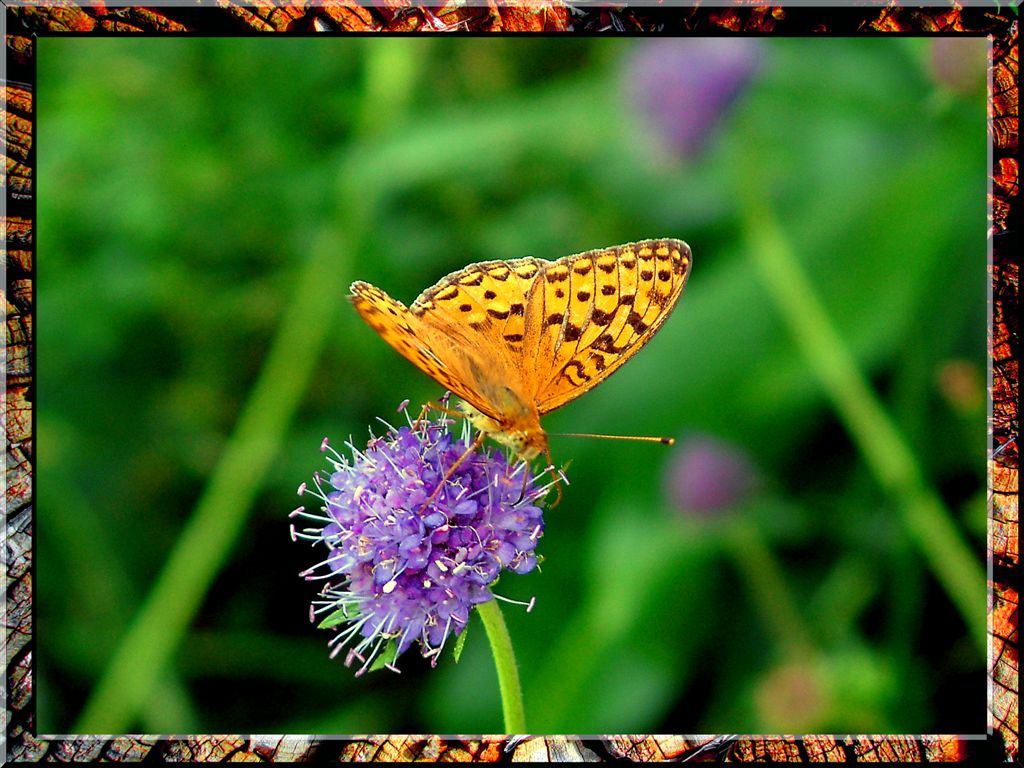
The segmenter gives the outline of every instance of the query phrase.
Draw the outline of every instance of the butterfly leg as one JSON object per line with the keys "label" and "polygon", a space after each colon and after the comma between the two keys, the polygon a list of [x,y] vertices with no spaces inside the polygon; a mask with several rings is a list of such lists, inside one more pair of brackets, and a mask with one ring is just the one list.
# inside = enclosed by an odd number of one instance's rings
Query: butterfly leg
{"label": "butterfly leg", "polygon": [[[430,410],[436,410],[455,418],[466,418],[466,414],[460,410],[447,408],[443,403],[432,401],[427,401],[422,407],[419,415],[412,427],[415,432],[425,419]],[[445,402],[447,401],[447,394],[440,399]]]}
{"label": "butterfly leg", "polygon": [[418,432],[421,424],[425,419],[430,410],[432,403],[429,402],[421,406],[420,414],[412,425],[413,432]]}
{"label": "butterfly leg", "polygon": [[[556,498],[549,508],[553,508],[559,504],[562,498],[562,476],[556,469],[551,460],[550,451],[546,451],[546,457],[548,462],[547,469],[541,471],[551,471],[553,484],[556,490]],[[524,472],[523,483],[520,495],[513,505],[518,505],[525,499],[529,477],[529,461],[523,460],[526,465]]]}
{"label": "butterfly leg", "polygon": [[419,510],[421,514],[426,508],[436,497],[458,467],[464,462],[466,458],[481,446],[486,436],[484,432],[479,432],[473,442],[467,449],[452,465],[447,471],[435,489],[428,498],[424,501]]}
{"label": "butterfly leg", "polygon": [[525,460],[522,460],[523,464],[525,465],[523,469],[523,481],[520,494],[518,498],[514,503],[513,506],[520,504],[524,500],[526,496],[529,478],[529,462]]}
{"label": "butterfly leg", "polygon": [[562,499],[561,479],[554,466],[549,449],[546,449],[545,454],[555,485],[556,493],[556,498],[553,504],[550,505],[549,509],[552,509],[558,505]]}
{"label": "butterfly leg", "polygon": [[442,412],[454,418],[467,418],[467,414],[462,411],[457,409],[451,409],[440,403],[431,401],[427,404],[434,409]]}

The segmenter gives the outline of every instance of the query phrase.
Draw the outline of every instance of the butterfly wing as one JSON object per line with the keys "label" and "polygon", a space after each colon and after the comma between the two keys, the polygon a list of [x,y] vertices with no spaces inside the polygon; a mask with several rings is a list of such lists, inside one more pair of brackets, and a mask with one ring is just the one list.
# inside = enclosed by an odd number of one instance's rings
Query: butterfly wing
{"label": "butterfly wing", "polygon": [[352,284],[351,298],[359,314],[397,351],[434,379],[485,414],[499,421],[511,411],[517,413],[532,409],[532,401],[527,400],[522,369],[526,306],[533,279],[546,263],[531,259],[521,259],[509,262],[484,262],[471,265],[447,276],[423,292],[408,308],[374,286],[361,282]]}
{"label": "butterfly wing", "polygon": [[665,239],[645,241],[573,255],[549,264],[537,277],[528,324],[539,324],[533,330],[538,338],[533,350],[530,385],[540,415],[557,409],[600,383],[627,361],[654,336],[674,309],[689,275],[692,259],[689,247],[680,240]]}
{"label": "butterfly wing", "polygon": [[476,333],[489,345],[488,354],[497,356],[505,363],[517,369],[522,359],[525,339],[527,306],[535,278],[549,262],[526,258],[510,261],[492,261],[473,264],[444,278],[419,296],[409,309],[432,324],[450,329],[464,328]]}
{"label": "butterfly wing", "polygon": [[353,283],[351,299],[361,315],[393,348],[434,379],[485,414],[500,422],[535,422],[536,416],[556,409],[602,382],[650,340],[671,313],[688,278],[691,262],[690,248],[680,240],[649,240],[617,247],[585,252],[551,262],[532,258],[477,263],[451,274],[423,292],[408,308],[376,287],[362,282]]}
{"label": "butterfly wing", "polygon": [[505,262],[493,261],[473,264],[448,276],[421,294],[409,309],[444,338],[451,340],[466,360],[461,370],[471,385],[473,396],[465,399],[484,413],[503,423],[526,427],[536,426],[536,412],[529,391],[527,373],[523,368],[524,350],[530,349],[530,339],[526,336],[530,297],[535,278],[547,263],[529,258]]}
{"label": "butterfly wing", "polygon": [[377,287],[358,280],[350,288],[350,299],[362,318],[390,345],[403,356],[443,386],[464,399],[472,398],[473,394],[460,375],[455,362],[446,353],[449,345],[439,342],[428,327],[402,303],[394,299]]}

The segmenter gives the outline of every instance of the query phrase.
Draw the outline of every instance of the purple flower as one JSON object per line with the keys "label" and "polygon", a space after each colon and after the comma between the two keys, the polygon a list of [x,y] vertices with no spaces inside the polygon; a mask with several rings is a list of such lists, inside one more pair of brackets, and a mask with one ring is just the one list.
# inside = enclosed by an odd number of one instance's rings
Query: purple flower
{"label": "purple flower", "polygon": [[754,74],[760,61],[761,47],[757,40],[748,38],[660,38],[638,41],[633,48],[626,67],[627,96],[641,116],[674,154],[687,157],[696,154],[711,134],[713,128]]}
{"label": "purple flower", "polygon": [[757,486],[757,477],[754,468],[746,455],[739,448],[707,436],[696,435],[686,439],[676,450],[665,475],[665,492],[672,505],[683,512],[705,517],[710,517],[733,507],[745,498]]}
{"label": "purple flower", "polygon": [[932,40],[929,58],[929,67],[933,80],[937,83],[957,93],[968,94],[981,89],[986,80],[988,44],[986,38],[962,37],[937,37]]}
{"label": "purple flower", "polygon": [[293,538],[304,538],[327,547],[328,557],[301,574],[309,580],[326,579],[321,600],[314,601],[310,616],[327,614],[320,627],[341,629],[330,642],[333,656],[350,644],[346,665],[361,661],[357,674],[363,674],[380,657],[378,664],[395,670],[396,658],[418,641],[424,654],[435,664],[448,638],[464,631],[472,607],[496,597],[490,589],[503,570],[526,574],[537,565],[536,545],[544,527],[540,502],[550,486],[537,486],[526,463],[511,464],[502,451],[481,449],[465,454],[472,443],[467,425],[458,441],[447,429],[451,421],[443,418],[433,421],[421,420],[372,438],[363,452],[348,443],[354,457],[349,460],[322,443],[332,470],[326,481],[316,472],[313,490],[303,484],[298,493],[316,495],[322,502],[319,515],[300,507],[291,514],[317,522],[300,532],[292,528]]}

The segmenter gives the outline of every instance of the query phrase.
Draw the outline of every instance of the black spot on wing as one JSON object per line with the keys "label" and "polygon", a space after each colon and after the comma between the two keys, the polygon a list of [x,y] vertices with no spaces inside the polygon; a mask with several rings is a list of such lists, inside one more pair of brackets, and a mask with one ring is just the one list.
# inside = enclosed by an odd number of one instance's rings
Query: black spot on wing
{"label": "black spot on wing", "polygon": [[643,321],[643,316],[634,311],[629,313],[625,322],[632,327],[639,336],[647,331],[649,326]]}

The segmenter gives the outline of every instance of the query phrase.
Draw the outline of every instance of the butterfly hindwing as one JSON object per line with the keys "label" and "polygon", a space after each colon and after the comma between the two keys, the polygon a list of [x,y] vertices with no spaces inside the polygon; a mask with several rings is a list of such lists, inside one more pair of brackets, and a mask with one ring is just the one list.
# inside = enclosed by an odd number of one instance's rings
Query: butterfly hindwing
{"label": "butterfly hindwing", "polygon": [[434,334],[422,323],[421,319],[402,303],[395,300],[379,288],[364,282],[358,281],[352,284],[350,299],[361,316],[384,340],[407,359],[445,387],[464,399],[472,401],[475,393],[468,386],[454,361],[448,358],[450,345],[433,341]]}

